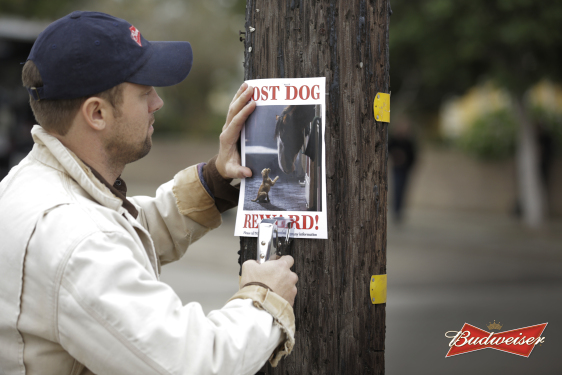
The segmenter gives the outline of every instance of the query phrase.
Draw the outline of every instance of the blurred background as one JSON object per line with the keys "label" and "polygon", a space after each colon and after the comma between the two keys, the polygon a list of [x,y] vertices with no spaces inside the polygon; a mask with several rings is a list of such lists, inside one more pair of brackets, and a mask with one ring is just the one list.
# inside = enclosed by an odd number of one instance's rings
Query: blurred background
{"label": "blurred background", "polygon": [[[562,0],[391,0],[390,49],[392,120],[389,126],[388,275],[386,374],[511,373],[562,374],[562,323],[562,26]],[[154,148],[146,158],[127,167],[124,176],[132,194],[153,195],[157,186],[173,177],[177,170],[212,157],[218,151],[218,138],[229,103],[243,79],[242,48],[237,31],[244,29],[245,1],[237,0],[0,0],[0,178],[31,149],[29,131],[34,122],[20,78],[21,68],[37,35],[52,21],[74,10],[102,11],[129,20],[149,40],[190,40],[194,50],[194,68],[183,84],[158,90],[165,103],[155,123]],[[184,302],[199,301],[206,312],[219,308],[237,289],[237,238],[233,237],[235,211],[224,214],[224,224],[213,235],[198,242],[181,261],[163,268],[163,280],[173,286]],[[444,332],[460,329],[465,322],[484,328],[495,319],[506,330],[547,322],[544,343],[527,359],[489,349],[445,359],[449,341]]]}

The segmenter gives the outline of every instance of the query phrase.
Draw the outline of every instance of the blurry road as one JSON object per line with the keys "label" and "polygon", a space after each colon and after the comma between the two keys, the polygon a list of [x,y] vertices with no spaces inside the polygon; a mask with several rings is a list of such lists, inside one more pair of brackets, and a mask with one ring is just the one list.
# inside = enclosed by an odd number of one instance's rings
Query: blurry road
{"label": "blurry road", "polygon": [[[386,375],[416,374],[562,374],[562,221],[553,222],[544,232],[538,234],[526,231],[515,221],[505,215],[460,212],[419,210],[407,212],[405,224],[398,228],[389,221],[387,265],[388,283],[386,358]],[[205,312],[221,307],[237,289],[238,274],[237,253],[239,247],[238,238],[233,236],[235,216],[234,212],[225,214],[223,226],[193,245],[181,261],[163,267],[162,280],[172,286],[185,303],[199,301]],[[494,320],[503,324],[502,331],[548,322],[544,333],[545,343],[536,347],[529,358],[488,349],[445,359],[449,341],[444,335],[446,331],[459,330],[465,322],[483,329]],[[131,194],[148,194],[182,167],[210,158],[217,148],[204,142],[190,142],[180,145],[173,142],[157,142],[148,157],[128,167],[124,175]]]}
{"label": "blurry road", "polygon": [[[413,211],[402,228],[389,225],[387,262],[388,284],[386,356],[387,374],[562,374],[562,325],[562,222],[554,223],[541,234],[527,232],[515,221],[505,216],[494,214],[458,213],[439,211]],[[450,340],[444,336],[446,331],[459,331],[465,322],[486,330],[488,324],[495,320],[503,325],[502,331],[548,322],[544,333],[545,343],[535,348],[529,359],[490,349],[445,358]]]}

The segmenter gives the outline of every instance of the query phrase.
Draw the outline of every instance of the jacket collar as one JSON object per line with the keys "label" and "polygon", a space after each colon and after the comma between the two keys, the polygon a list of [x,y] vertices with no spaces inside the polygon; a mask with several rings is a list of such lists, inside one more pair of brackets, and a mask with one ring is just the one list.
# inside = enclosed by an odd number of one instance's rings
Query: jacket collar
{"label": "jacket collar", "polygon": [[39,161],[53,168],[69,175],[96,201],[102,205],[117,211],[122,215],[126,210],[122,207],[123,201],[112,193],[109,188],[96,178],[88,166],[77,157],[72,151],[67,148],[55,137],[51,135],[39,125],[35,125],[32,129],[31,132],[35,145],[31,153]]}
{"label": "jacket collar", "polygon": [[135,206],[126,198],[127,188],[125,181],[119,176],[116,180],[114,185],[112,185],[98,172],[92,167],[85,163],[91,171],[96,178],[101,182],[110,190],[112,194],[121,199],[124,208],[136,219],[138,216],[138,212]]}

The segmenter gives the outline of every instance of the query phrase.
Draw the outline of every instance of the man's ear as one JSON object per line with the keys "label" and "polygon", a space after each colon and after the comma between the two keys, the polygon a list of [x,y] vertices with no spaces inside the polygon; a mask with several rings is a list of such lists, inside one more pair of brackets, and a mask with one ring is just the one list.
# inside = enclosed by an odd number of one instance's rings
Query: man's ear
{"label": "man's ear", "polygon": [[85,122],[94,130],[100,131],[105,129],[109,123],[110,119],[113,115],[110,104],[103,99],[95,96],[87,99],[82,105],[80,109],[80,112]]}

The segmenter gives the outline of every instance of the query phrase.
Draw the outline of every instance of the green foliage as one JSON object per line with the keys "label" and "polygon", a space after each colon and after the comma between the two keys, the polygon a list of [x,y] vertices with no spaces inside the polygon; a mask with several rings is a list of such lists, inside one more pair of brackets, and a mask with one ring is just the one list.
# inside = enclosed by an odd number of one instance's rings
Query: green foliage
{"label": "green foliage", "polygon": [[502,110],[496,112],[490,113],[477,119],[465,132],[458,140],[459,146],[467,152],[483,160],[498,160],[512,155],[514,151],[518,125],[516,120],[512,114],[506,110]]}
{"label": "green foliage", "polygon": [[419,93],[415,100],[417,110],[435,110],[440,106],[442,97],[448,94],[460,94],[481,81],[489,79],[519,96],[529,87],[543,78],[560,81],[562,73],[562,1],[553,0],[391,0],[393,12],[390,27],[390,60],[392,89],[400,95],[401,88],[407,87]]}

